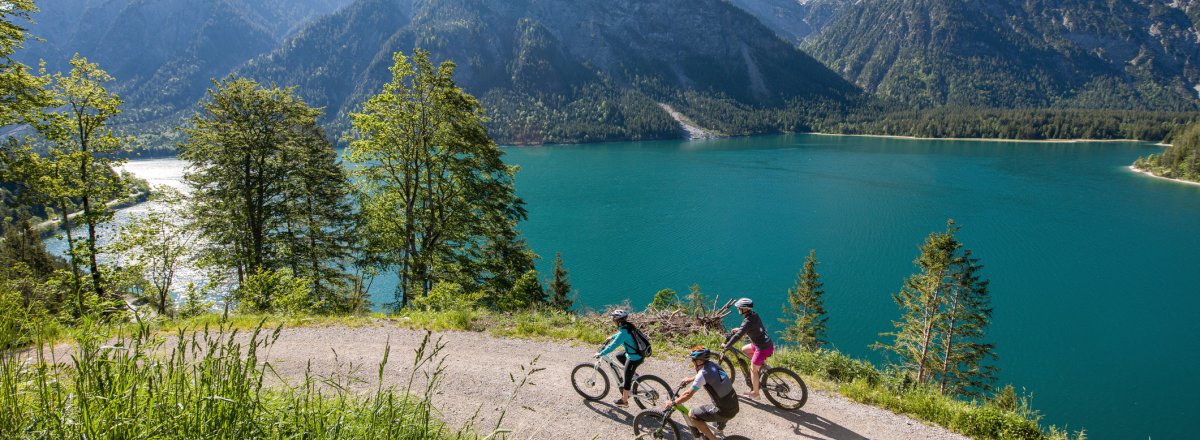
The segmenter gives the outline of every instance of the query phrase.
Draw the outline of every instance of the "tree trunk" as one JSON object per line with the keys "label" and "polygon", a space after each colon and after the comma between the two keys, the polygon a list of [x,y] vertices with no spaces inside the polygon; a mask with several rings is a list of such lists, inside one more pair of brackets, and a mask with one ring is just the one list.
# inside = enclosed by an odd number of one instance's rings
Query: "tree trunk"
{"label": "tree trunk", "polygon": [[66,232],[68,247],[69,258],[71,266],[74,292],[76,296],[78,310],[76,318],[82,316],[84,309],[84,304],[78,263],[75,257],[75,253],[72,229],[68,213],[67,200],[64,198],[60,200],[61,214],[63,223],[63,227]]}
{"label": "tree trunk", "polygon": [[948,326],[945,340],[940,384],[939,389],[940,393],[945,394],[947,382],[947,375],[950,368],[950,358],[952,351],[953,338],[955,333],[956,319],[958,304],[958,295],[957,292],[952,296],[952,301],[949,310],[949,326]]}
{"label": "tree trunk", "polygon": [[87,245],[89,252],[89,261],[93,286],[98,298],[105,297],[102,282],[102,276],[99,270],[97,260],[96,233],[96,223],[91,210],[90,191],[91,183],[89,179],[90,173],[90,154],[88,146],[88,137],[82,126],[82,118],[80,118],[80,144],[83,155],[80,165],[80,171],[81,183],[84,188],[84,193],[82,198],[84,219],[88,227],[88,240]]}

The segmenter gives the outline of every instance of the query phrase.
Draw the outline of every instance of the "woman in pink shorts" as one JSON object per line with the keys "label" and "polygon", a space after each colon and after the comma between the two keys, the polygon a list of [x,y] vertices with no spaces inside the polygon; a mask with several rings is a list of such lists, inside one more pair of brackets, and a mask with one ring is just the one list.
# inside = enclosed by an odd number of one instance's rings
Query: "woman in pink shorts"
{"label": "woman in pink shorts", "polygon": [[773,354],[774,346],[759,316],[753,309],[753,301],[748,298],[742,298],[734,303],[743,318],[741,326],[735,329],[734,333],[727,343],[726,348],[732,347],[744,334],[751,342],[740,349],[751,359],[751,378],[752,390],[742,395],[752,399],[758,399],[760,386],[759,376],[760,371],[766,360]]}

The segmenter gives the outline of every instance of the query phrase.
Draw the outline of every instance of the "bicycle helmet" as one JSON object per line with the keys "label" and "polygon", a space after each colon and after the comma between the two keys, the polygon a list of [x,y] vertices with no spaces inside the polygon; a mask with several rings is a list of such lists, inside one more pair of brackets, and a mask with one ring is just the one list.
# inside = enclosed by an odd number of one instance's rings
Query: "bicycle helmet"
{"label": "bicycle helmet", "polygon": [[735,307],[740,308],[753,308],[754,304],[752,300],[748,298],[741,298],[734,303]]}
{"label": "bicycle helmet", "polygon": [[712,351],[707,348],[703,346],[697,346],[692,348],[688,356],[694,360],[699,360],[706,361],[710,359],[713,353]]}
{"label": "bicycle helmet", "polygon": [[610,317],[615,321],[625,322],[629,316],[628,312],[621,309],[617,309],[610,313]]}

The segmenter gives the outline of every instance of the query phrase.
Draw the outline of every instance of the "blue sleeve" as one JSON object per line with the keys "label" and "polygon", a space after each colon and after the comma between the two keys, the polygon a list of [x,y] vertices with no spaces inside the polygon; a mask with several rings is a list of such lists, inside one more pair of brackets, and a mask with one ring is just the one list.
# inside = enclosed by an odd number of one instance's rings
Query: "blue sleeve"
{"label": "blue sleeve", "polygon": [[621,346],[627,340],[631,338],[626,330],[622,329],[616,334],[612,336],[612,341],[603,349],[598,353],[602,356],[606,355],[612,352],[617,348]]}

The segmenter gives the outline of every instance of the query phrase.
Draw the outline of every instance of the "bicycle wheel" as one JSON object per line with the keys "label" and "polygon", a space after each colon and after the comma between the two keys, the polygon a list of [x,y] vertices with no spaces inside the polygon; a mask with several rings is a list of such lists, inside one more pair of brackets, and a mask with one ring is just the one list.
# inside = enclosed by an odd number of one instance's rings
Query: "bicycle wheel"
{"label": "bicycle wheel", "polygon": [[[724,356],[721,360],[721,365],[728,375],[731,381],[736,382],[738,372],[733,361],[731,356]],[[752,387],[752,384],[750,382],[749,376],[745,378],[747,387]]]}
{"label": "bicycle wheel", "polygon": [[633,422],[634,434],[636,439],[655,439],[680,440],[680,427],[670,419],[665,417],[663,413],[655,410],[648,410],[640,413],[634,418]]}
{"label": "bicycle wheel", "polygon": [[639,409],[653,409],[661,406],[670,400],[673,396],[668,384],[662,379],[653,375],[640,375],[632,385],[631,390],[631,396],[633,400],[637,405]]}
{"label": "bicycle wheel", "polygon": [[595,364],[585,363],[581,363],[572,370],[571,377],[571,381],[574,388],[585,400],[593,401],[602,399],[608,393],[610,385],[607,376],[602,369],[598,368]]}
{"label": "bicycle wheel", "polygon": [[751,440],[748,438],[743,436],[737,435],[729,435],[731,436],[726,436],[722,438],[725,440]]}
{"label": "bicycle wheel", "polygon": [[808,392],[806,385],[798,375],[790,370],[776,367],[768,369],[761,387],[768,400],[777,407],[788,410],[793,410],[801,408],[807,402]]}

